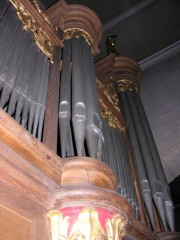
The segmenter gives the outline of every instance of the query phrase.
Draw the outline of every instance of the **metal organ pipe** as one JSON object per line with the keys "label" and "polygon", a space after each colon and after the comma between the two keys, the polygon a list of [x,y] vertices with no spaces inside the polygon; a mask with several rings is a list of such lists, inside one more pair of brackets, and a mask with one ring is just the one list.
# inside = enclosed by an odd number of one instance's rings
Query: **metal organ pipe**
{"label": "metal organ pipe", "polygon": [[64,41],[64,46],[62,56],[63,61],[62,62],[61,81],[60,92],[60,96],[59,115],[59,121],[60,135],[60,139],[61,151],[62,157],[65,157],[66,155],[67,141],[70,145],[70,137],[68,141],[68,139],[70,129],[69,124],[70,126],[71,110],[71,43],[72,41],[73,40],[69,39]]}
{"label": "metal organ pipe", "polygon": [[102,144],[103,140],[101,128],[101,123],[99,115],[99,106],[98,101],[96,80],[90,46],[89,46],[84,37],[73,38],[65,40],[65,45],[63,51],[61,75],[60,98],[59,120],[61,149],[62,157],[72,156],[76,151],[78,156],[86,155],[91,157],[100,159],[102,154]]}
{"label": "metal organ pipe", "polygon": [[44,119],[44,113],[46,105],[47,87],[48,76],[50,63],[46,56],[40,52],[39,48],[36,45],[30,33],[22,30],[23,29],[22,22],[18,19],[14,9],[11,5],[8,5],[3,2],[2,8],[0,12],[1,19],[0,24],[1,35],[0,56],[1,54],[0,63],[0,87],[1,91],[0,98],[0,106],[18,122],[35,136],[41,140],[42,136],[42,131]]}
{"label": "metal organ pipe", "polygon": [[141,116],[142,124],[143,124],[146,136],[152,156],[154,161],[153,162],[155,167],[157,171],[158,177],[162,185],[164,193],[165,199],[165,206],[166,214],[168,225],[171,231],[174,231],[174,208],[172,200],[170,195],[170,191],[166,178],[162,165],[159,154],[157,149],[156,144],[153,137],[152,132],[149,125],[146,115],[145,111],[140,98],[137,94],[138,93],[133,92],[134,100],[139,112],[140,118]]}
{"label": "metal organ pipe", "polygon": [[142,153],[149,181],[150,185],[152,191],[153,199],[157,208],[165,229],[166,231],[168,230],[167,225],[165,211],[164,198],[164,194],[160,180],[159,182],[157,171],[153,163],[153,161],[151,153],[146,137],[143,125],[142,124],[141,119],[138,113],[138,110],[136,106],[133,98],[132,91],[126,91],[125,93],[127,97],[132,114],[133,119],[136,129],[140,146]]}
{"label": "metal organ pipe", "polygon": [[144,164],[142,154],[140,148],[139,142],[134,124],[132,118],[131,112],[129,106],[126,96],[125,92],[121,91],[123,92],[119,92],[119,94],[120,100],[125,117],[126,120],[128,124],[128,133],[130,140],[134,156],[135,163],[138,177],[139,179],[141,190],[143,198],[153,229],[155,230],[155,225],[153,209],[153,205],[152,200],[151,191]]}
{"label": "metal organ pipe", "polygon": [[[85,90],[86,100],[87,118],[86,131],[85,135],[87,147],[89,156],[93,158],[97,158],[98,147],[101,136],[100,122],[98,98],[97,93],[97,88],[96,77],[95,75],[93,62],[90,47],[84,39],[82,39],[81,43],[82,49],[83,67],[85,82],[84,88]],[[102,146],[99,146],[99,155],[101,155],[102,150]]]}
{"label": "metal organ pipe", "polygon": [[84,152],[84,144],[85,132],[87,116],[86,115],[85,91],[84,87],[85,81],[83,74],[82,67],[83,61],[82,56],[82,52],[81,45],[82,39],[81,37],[79,38],[73,38],[72,41],[72,122],[74,134],[77,153],[78,156],[82,156]]}
{"label": "metal organ pipe", "polygon": [[126,145],[125,144],[125,140],[123,136],[123,133],[120,133],[119,130],[109,127],[106,121],[102,119],[103,125],[103,132],[104,140],[103,155],[102,159],[109,167],[113,169],[117,176],[119,181],[117,191],[121,194],[129,201],[132,206],[134,213],[134,215],[138,220],[139,216],[139,209],[134,185],[133,180],[131,176],[131,171],[130,167],[129,162]]}

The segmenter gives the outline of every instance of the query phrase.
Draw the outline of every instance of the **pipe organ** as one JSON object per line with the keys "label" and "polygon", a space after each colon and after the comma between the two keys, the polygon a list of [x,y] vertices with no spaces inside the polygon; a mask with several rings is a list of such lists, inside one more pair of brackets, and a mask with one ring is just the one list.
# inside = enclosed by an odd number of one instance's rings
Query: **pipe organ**
{"label": "pipe organ", "polygon": [[[11,240],[15,238],[22,239],[41,239],[45,240],[78,239],[179,239],[180,234],[175,232],[174,225],[173,206],[168,185],[147,118],[139,95],[141,72],[139,65],[132,59],[120,56],[116,51],[112,42],[108,42],[109,55],[94,64],[93,57],[99,51],[97,46],[101,38],[102,32],[101,24],[97,16],[88,8],[77,5],[69,5],[63,0],[57,2],[44,12],[39,8],[38,1],[10,0],[2,0],[0,14],[0,81],[0,105],[3,110],[0,111],[0,133],[1,145],[0,161],[2,167],[0,171],[0,185],[1,189],[0,206],[1,215],[0,230],[4,239]],[[113,35],[108,41],[114,41]]]}

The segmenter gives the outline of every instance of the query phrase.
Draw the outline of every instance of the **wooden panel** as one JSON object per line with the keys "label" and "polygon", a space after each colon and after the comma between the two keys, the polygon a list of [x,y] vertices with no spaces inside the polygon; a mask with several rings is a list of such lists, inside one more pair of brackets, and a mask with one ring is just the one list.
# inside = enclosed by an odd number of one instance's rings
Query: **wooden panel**
{"label": "wooden panel", "polygon": [[5,208],[1,205],[0,206],[0,239],[5,240],[27,240],[31,239],[31,236],[32,222],[18,214],[14,212],[9,209]]}
{"label": "wooden panel", "polygon": [[44,145],[35,138],[32,135],[16,122],[7,114],[0,108],[0,142],[7,146],[21,157],[38,169],[50,179],[56,183],[60,185],[61,177],[61,170],[63,163],[62,159],[60,158]]}

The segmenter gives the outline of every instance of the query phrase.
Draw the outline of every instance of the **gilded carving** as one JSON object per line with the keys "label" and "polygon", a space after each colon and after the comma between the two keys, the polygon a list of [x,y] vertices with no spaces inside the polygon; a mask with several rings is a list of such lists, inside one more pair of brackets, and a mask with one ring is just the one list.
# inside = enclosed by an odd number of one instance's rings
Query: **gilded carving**
{"label": "gilded carving", "polygon": [[18,17],[22,21],[24,25],[23,28],[27,31],[31,31],[33,34],[34,39],[39,48],[42,50],[45,55],[49,58],[52,63],[53,61],[54,47],[55,45],[51,40],[46,31],[42,28],[43,27],[38,25],[37,21],[33,18],[29,12],[24,6],[21,2],[20,0],[10,0],[10,1],[16,9]]}
{"label": "gilded carving", "polygon": [[126,129],[118,119],[114,115],[112,112],[103,101],[100,97],[99,99],[100,103],[100,113],[103,118],[107,120],[109,126],[113,128],[119,129],[122,132],[124,132]]}
{"label": "gilded carving", "polygon": [[93,41],[90,35],[85,31],[79,28],[69,28],[71,29],[66,29],[64,32],[64,34],[63,39],[67,39],[75,37],[77,38],[81,36],[85,38],[86,42],[92,47],[93,45]]}
{"label": "gilded carving", "polygon": [[107,218],[103,220],[105,222],[103,227],[102,220],[100,223],[100,218],[101,218],[100,214],[96,208],[83,207],[76,218],[71,219],[71,216],[63,216],[63,212],[60,210],[52,210],[48,212],[48,216],[50,220],[51,226],[52,240],[74,240],[78,239],[87,240],[97,240],[95,239],[104,240],[119,240],[124,235],[123,228],[125,224],[125,218],[119,214],[115,214],[111,217]]}
{"label": "gilded carving", "polygon": [[125,79],[122,79],[117,81],[118,86],[118,90],[121,91],[132,90],[136,90],[138,94],[139,92],[140,94],[140,85],[138,81]]}
{"label": "gilded carving", "polygon": [[[99,97],[100,107],[100,113],[103,118],[107,120],[109,126],[115,128],[119,129],[121,131],[125,131],[125,126],[120,122],[107,105],[105,101],[104,102],[100,95]],[[107,99],[114,107],[118,114],[120,114],[119,102],[118,99],[117,94],[114,87],[114,83],[112,81],[107,83],[108,84],[103,84],[101,81],[97,80],[97,84],[101,92],[102,91],[104,93],[107,98]]]}
{"label": "gilded carving", "polygon": [[107,97],[108,99],[114,106],[118,113],[119,111],[120,113],[119,102],[118,97],[114,86],[114,82],[113,81],[107,82],[109,83],[104,84],[98,80],[97,79],[97,83],[99,87],[104,93]]}
{"label": "gilded carving", "polygon": [[36,8],[41,15],[48,24],[53,30],[56,30],[52,24],[49,18],[48,17],[40,8],[37,0],[33,0],[33,2]]}

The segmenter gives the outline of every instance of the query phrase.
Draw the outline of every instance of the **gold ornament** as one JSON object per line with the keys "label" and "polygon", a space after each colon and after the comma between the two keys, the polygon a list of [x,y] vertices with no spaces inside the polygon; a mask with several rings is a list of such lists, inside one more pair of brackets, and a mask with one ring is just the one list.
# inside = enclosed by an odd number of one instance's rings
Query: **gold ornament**
{"label": "gold ornament", "polygon": [[[107,120],[109,126],[115,128],[119,129],[122,132],[124,132],[126,128],[124,124],[114,115],[111,109],[101,96],[101,94],[99,94],[100,109],[100,113],[103,118]],[[100,91],[106,96],[107,100],[108,101],[109,101],[114,109],[118,116],[119,115],[121,114],[120,111],[118,98],[114,87],[114,83],[112,82],[106,83],[108,84],[103,84],[101,81],[97,80],[97,84],[99,88]]]}
{"label": "gold ornament", "polygon": [[84,37],[87,43],[92,47],[93,45],[93,41],[91,37],[88,32],[84,31],[83,29],[77,28],[69,28],[71,29],[66,29],[64,32],[64,34],[63,39],[66,40],[64,39],[69,39],[74,37],[78,38],[82,36],[83,37]]}
{"label": "gold ornament", "polygon": [[52,240],[74,240],[78,239],[85,240],[118,240],[125,235],[123,231],[123,228],[125,224],[125,218],[119,214],[115,214],[111,219],[106,218],[105,229],[103,229],[99,220],[99,215],[98,211],[94,208],[84,207],[80,212],[75,223],[70,227],[70,216],[63,216],[63,213],[59,210],[50,210],[47,214],[50,220],[51,228]]}
{"label": "gold ornament", "polygon": [[117,81],[118,86],[118,90],[121,91],[132,90],[136,90],[138,94],[139,92],[140,94],[140,83],[138,81],[126,79],[122,79]]}
{"label": "gold ornament", "polygon": [[[27,31],[31,31],[33,35],[35,41],[38,46],[49,59],[50,59],[51,63],[53,63],[53,57],[55,44],[53,43],[48,35],[41,25],[40,27],[39,25],[29,12],[24,6],[21,2],[20,0],[10,0],[10,1],[16,9],[18,17],[22,21],[24,25],[23,28]],[[43,17],[47,22],[50,26],[50,21],[47,19],[49,18],[45,18],[45,14],[43,14]],[[36,3],[36,1],[33,2]],[[37,8],[37,3],[36,6]]]}

